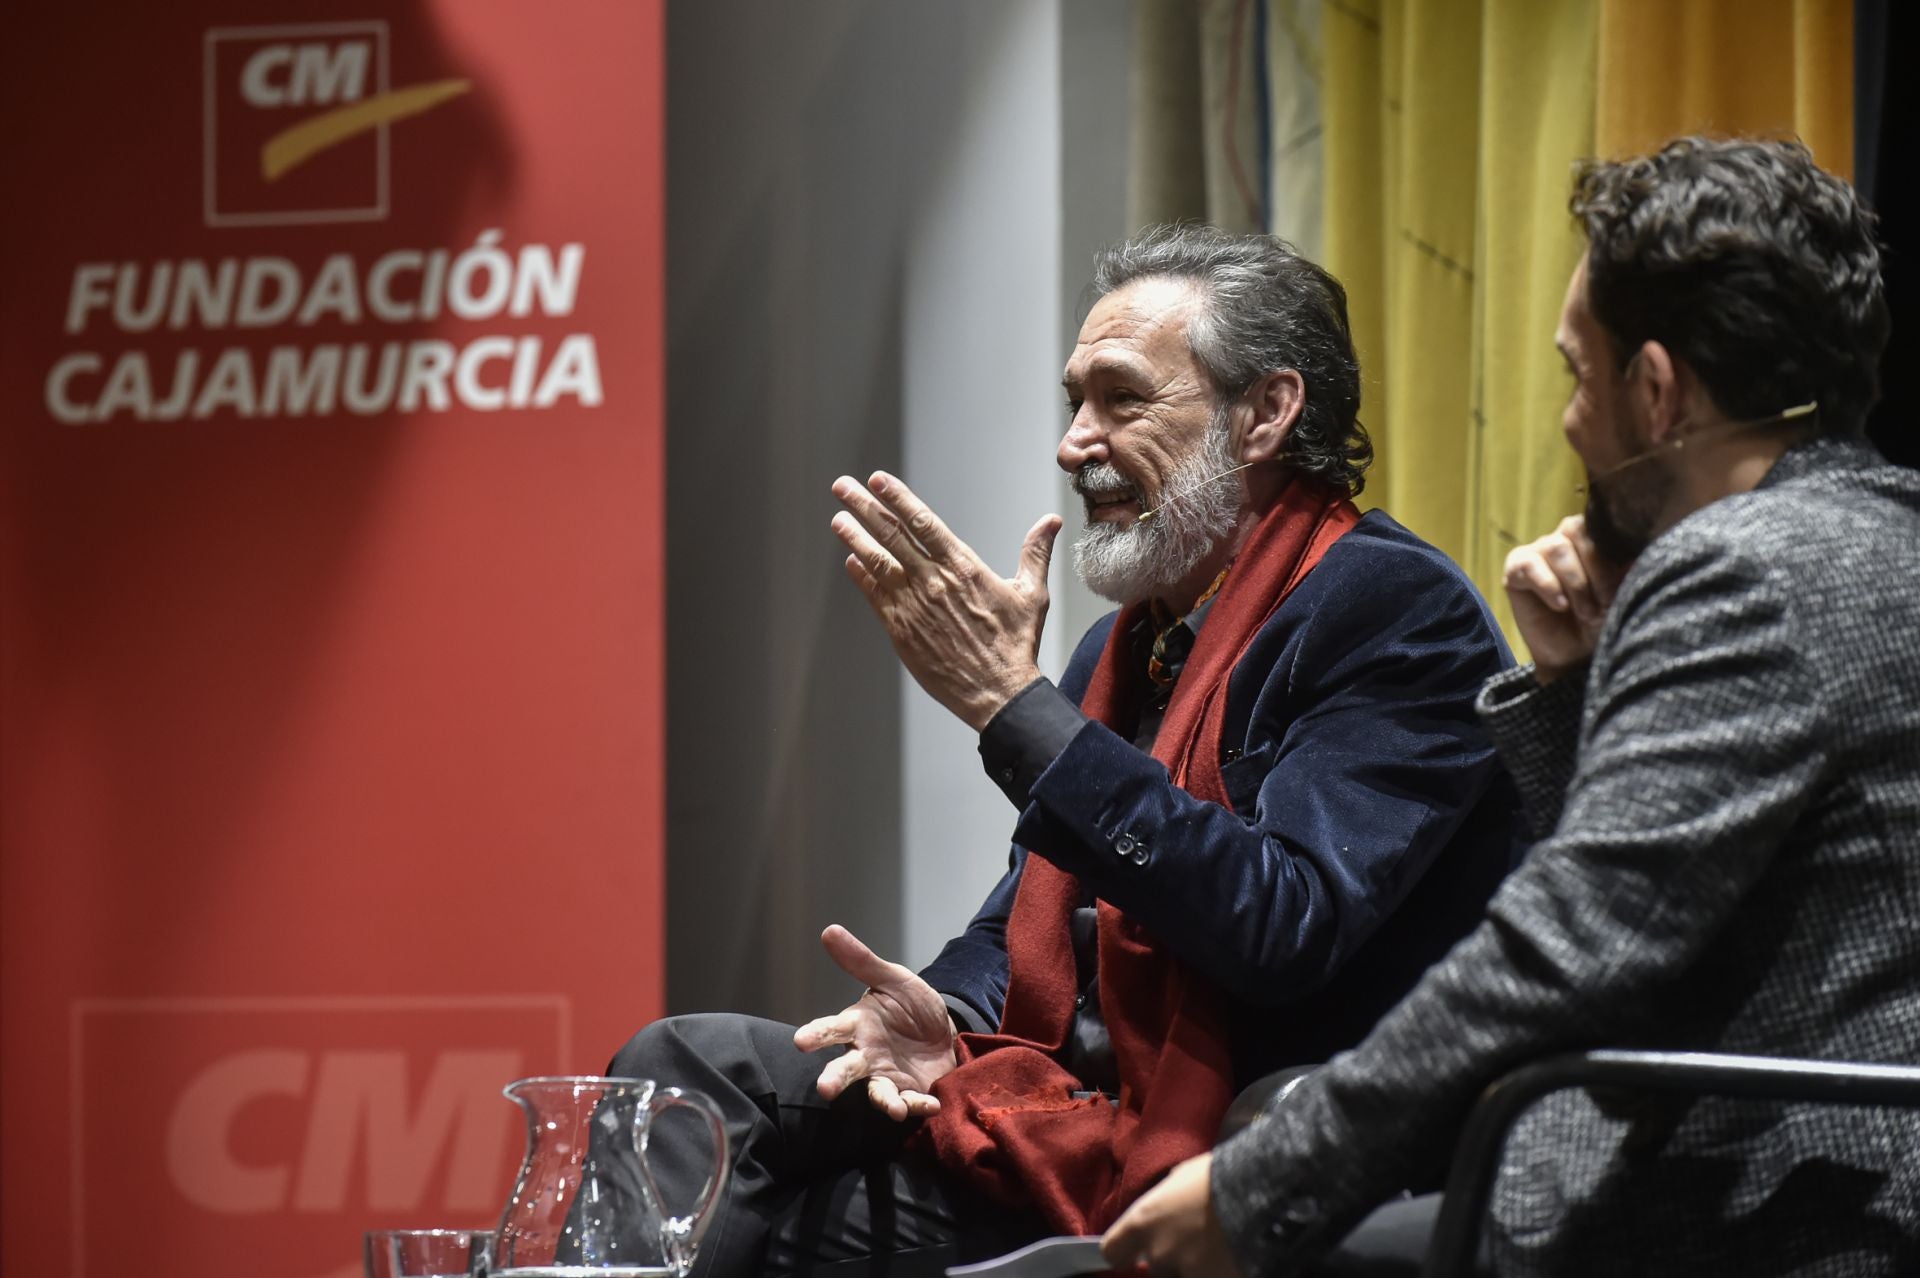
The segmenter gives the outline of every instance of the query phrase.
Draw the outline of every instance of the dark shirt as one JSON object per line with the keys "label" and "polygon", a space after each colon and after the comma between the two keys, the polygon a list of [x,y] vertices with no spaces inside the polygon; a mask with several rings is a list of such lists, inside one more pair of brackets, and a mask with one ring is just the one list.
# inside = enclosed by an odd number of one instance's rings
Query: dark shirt
{"label": "dark shirt", "polygon": [[[1026,807],[1031,786],[1087,720],[1076,704],[1044,677],[1032,682],[1001,709],[982,732],[979,748],[986,768],[1017,808]],[[1089,1090],[1118,1095],[1118,1073],[1099,1003],[1096,897],[1084,886],[1082,900],[1071,919],[1071,937],[1076,969],[1075,1013],[1063,1051],[1062,1065]],[[1211,596],[1175,624],[1186,628],[1180,663],[1162,668],[1169,678],[1157,683],[1147,676],[1148,660],[1157,637],[1150,617],[1143,617],[1128,638],[1134,649],[1136,678],[1149,686],[1130,737],[1133,746],[1150,755],[1187,652],[1213,602]]]}

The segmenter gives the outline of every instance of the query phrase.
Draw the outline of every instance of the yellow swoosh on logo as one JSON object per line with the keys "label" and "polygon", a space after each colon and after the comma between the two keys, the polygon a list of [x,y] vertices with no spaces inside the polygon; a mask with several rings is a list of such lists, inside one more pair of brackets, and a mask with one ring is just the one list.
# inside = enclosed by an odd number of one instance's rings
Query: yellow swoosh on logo
{"label": "yellow swoosh on logo", "polygon": [[450,79],[394,90],[315,116],[268,139],[261,151],[262,177],[270,183],[319,152],[371,129],[421,113],[470,89],[471,80]]}

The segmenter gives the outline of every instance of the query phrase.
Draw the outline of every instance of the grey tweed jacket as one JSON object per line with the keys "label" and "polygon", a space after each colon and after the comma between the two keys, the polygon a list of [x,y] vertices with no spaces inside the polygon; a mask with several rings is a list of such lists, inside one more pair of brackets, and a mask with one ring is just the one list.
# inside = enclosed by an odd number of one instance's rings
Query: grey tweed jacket
{"label": "grey tweed jacket", "polygon": [[[1472,1098],[1510,1067],[1557,1051],[1599,1045],[1768,1053],[1838,1060],[1920,1063],[1920,474],[1888,465],[1864,445],[1822,440],[1790,449],[1757,490],[1708,505],[1658,538],[1623,581],[1586,678],[1538,688],[1524,668],[1489,682],[1480,708],[1545,837],[1493,898],[1488,915],[1355,1050],[1337,1057],[1215,1154],[1211,1183],[1218,1215],[1248,1278],[1290,1272],[1335,1242],[1371,1205],[1440,1173]],[[1887,1112],[1710,1100],[1643,1102],[1576,1091],[1543,1101],[1515,1129],[1495,1193],[1492,1252],[1502,1274],[1871,1274],[1920,1272],[1920,1121]]]}

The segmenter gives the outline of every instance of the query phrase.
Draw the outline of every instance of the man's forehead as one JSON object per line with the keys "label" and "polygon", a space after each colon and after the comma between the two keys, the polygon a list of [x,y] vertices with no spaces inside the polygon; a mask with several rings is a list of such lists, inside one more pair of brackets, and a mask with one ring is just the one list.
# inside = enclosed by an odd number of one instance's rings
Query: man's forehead
{"label": "man's forehead", "polygon": [[1588,307],[1585,261],[1583,257],[1570,276],[1566,294],[1555,333],[1555,344],[1563,353],[1570,354],[1589,339],[1596,323]]}
{"label": "man's forehead", "polygon": [[1131,282],[1098,299],[1082,327],[1066,372],[1069,381],[1093,368],[1109,364],[1122,366],[1138,363],[1141,359],[1187,351],[1186,327],[1199,298],[1191,282],[1163,277],[1151,277]]}

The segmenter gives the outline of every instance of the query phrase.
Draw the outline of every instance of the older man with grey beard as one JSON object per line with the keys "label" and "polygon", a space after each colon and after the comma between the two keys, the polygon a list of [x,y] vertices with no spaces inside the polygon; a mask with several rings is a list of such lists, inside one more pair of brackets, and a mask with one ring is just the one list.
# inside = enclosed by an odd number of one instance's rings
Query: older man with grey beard
{"label": "older man with grey beard", "polygon": [[[868,989],[851,1007],[796,1029],[736,1015],[674,1017],[645,1028],[615,1059],[612,1069],[701,1088],[727,1112],[738,1159],[723,1212],[700,1251],[696,1274],[926,1273],[1048,1233],[1097,1233],[1179,1161],[1209,1148],[1235,1092],[1272,1070],[1323,1060],[1355,1042],[1473,922],[1516,854],[1517,803],[1471,711],[1480,683],[1511,663],[1482,600],[1450,561],[1383,514],[1353,507],[1372,449],[1357,419],[1360,380],[1339,283],[1277,239],[1192,226],[1155,229],[1101,255],[1093,305],[1065,371],[1069,421],[1057,455],[1086,507],[1076,566],[1091,586],[1123,606],[1087,633],[1057,685],[1035,667],[1057,515],[1033,525],[1013,578],[999,578],[900,481],[886,473],[835,482],[847,568],[924,690],[978,732],[985,765],[1017,812],[1009,870],[968,927],[920,974],[882,959],[838,926],[822,937],[830,956]],[[705,1175],[667,1148],[654,1153],[671,1200]]]}

